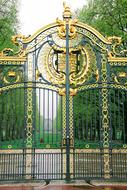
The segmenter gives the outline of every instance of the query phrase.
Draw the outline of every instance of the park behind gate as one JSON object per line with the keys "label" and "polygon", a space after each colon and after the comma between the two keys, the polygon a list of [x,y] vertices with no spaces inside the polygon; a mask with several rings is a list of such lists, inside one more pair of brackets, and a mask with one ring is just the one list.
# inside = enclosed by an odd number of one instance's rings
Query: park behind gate
{"label": "park behind gate", "polygon": [[72,18],[71,12],[69,7],[65,5],[63,15],[63,20],[58,19],[53,23],[37,31],[34,35],[27,37],[19,35],[13,37],[14,43],[19,46],[19,50],[16,54],[9,48],[4,49],[0,54],[0,181],[56,180],[65,179],[65,180],[76,179],[91,180],[95,179],[120,180],[127,180],[127,63],[126,50],[122,49],[121,37],[104,37],[97,31],[91,27]]}

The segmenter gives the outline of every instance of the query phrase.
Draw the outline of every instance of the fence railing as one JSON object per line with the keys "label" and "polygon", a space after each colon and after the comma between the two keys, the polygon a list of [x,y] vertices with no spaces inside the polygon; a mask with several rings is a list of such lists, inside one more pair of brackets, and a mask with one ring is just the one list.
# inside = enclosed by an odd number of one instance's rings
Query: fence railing
{"label": "fence railing", "polygon": [[[0,153],[0,181],[9,181],[40,180],[59,180],[66,179],[66,153],[54,152],[50,153],[50,149],[49,152],[37,153],[39,152],[29,153]],[[73,168],[71,171],[71,178],[74,179],[91,179],[89,180],[96,179],[104,179],[104,155],[102,152],[98,153],[88,153],[82,152],[84,153],[70,153],[70,157],[72,158],[73,162]],[[127,153],[112,153],[112,151],[109,155],[110,169],[110,179],[113,180],[127,180]],[[28,158],[30,158],[31,162],[29,162]]]}

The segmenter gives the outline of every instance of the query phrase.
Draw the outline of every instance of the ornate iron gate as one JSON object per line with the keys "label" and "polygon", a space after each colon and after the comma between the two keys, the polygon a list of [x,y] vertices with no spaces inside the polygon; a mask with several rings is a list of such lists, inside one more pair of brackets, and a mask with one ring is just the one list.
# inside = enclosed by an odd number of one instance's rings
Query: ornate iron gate
{"label": "ornate iron gate", "polygon": [[94,29],[87,25],[71,19],[70,7],[66,6],[64,8],[63,20],[57,19],[56,22],[41,29],[36,33],[29,37],[19,35],[12,38],[14,43],[20,47],[20,51],[15,55],[11,49],[5,49],[0,55],[0,150],[0,180],[31,180],[74,179],[127,179],[127,82],[127,64],[126,51],[121,50],[121,39],[117,37],[106,38]]}

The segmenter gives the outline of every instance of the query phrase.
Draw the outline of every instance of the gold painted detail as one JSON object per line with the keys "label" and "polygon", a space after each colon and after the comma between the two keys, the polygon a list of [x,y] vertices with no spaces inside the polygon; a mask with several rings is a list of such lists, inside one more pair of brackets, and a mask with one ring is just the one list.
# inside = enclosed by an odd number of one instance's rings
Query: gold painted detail
{"label": "gold painted detail", "polygon": [[107,70],[106,65],[107,61],[105,56],[106,55],[102,54],[102,81],[103,85],[102,92],[102,119],[103,135],[103,146],[104,148],[108,148],[109,146],[109,120],[108,105],[108,96],[107,81]]}
{"label": "gold painted detail", "polygon": [[100,149],[75,149],[75,153],[100,153]]}
{"label": "gold painted detail", "polygon": [[114,37],[109,37],[108,39],[111,43],[111,49],[112,50],[108,51],[108,61],[110,65],[116,66],[119,65],[117,66],[122,66],[127,65],[127,50],[119,50],[122,48],[118,48],[122,46],[121,43],[122,45],[122,41],[121,37],[112,36]]}
{"label": "gold painted detail", "polygon": [[[89,44],[88,44],[83,47],[84,46],[79,46],[75,48],[70,48],[69,55],[70,76],[70,84],[75,86],[80,85],[82,84],[94,74],[97,81],[99,80],[98,69],[97,71],[96,61],[96,57],[94,52]],[[44,70],[46,71],[48,80],[53,83],[56,84],[60,85],[65,84],[65,80],[66,76],[65,74],[66,62],[66,49],[64,48],[59,48],[55,46],[49,48],[49,51],[46,52],[45,57],[45,66]],[[59,53],[58,57],[58,61],[59,65],[58,72],[55,68],[53,64],[54,55],[54,51],[59,51],[62,53]],[[78,73],[76,70],[76,56],[74,52],[80,52],[79,60],[81,64]],[[72,89],[71,91],[72,93],[70,94],[76,94],[76,91]],[[63,94],[64,89],[59,91],[61,92],[59,93]]]}
{"label": "gold painted detail", "polygon": [[[123,148],[121,149],[112,149],[112,153],[127,153],[127,145],[123,145]],[[124,147],[125,147],[125,148],[124,149]]]}
{"label": "gold painted detail", "polygon": [[0,58],[0,65],[24,65],[25,61],[27,60],[23,58],[21,61],[21,59],[9,58],[11,59],[5,58]]}
{"label": "gold painted detail", "polygon": [[26,51],[25,49],[26,53],[27,54],[35,50],[35,48],[39,48],[41,45],[47,41],[47,37],[51,35],[51,34],[55,34],[57,31],[57,25],[58,25],[57,23],[55,27],[55,24],[53,28],[51,23],[51,26],[44,31],[43,30],[42,28],[42,32],[43,31],[39,36],[36,37],[36,42],[34,41],[30,42],[27,46]]}
{"label": "gold painted detail", "polygon": [[[25,57],[21,57],[14,55],[10,56],[11,53],[6,54],[8,53],[4,53],[6,52],[5,49],[6,51],[6,47],[1,53],[0,51],[0,65],[24,65],[25,61],[26,61],[26,57],[24,56]],[[9,51],[14,52],[12,50]]]}
{"label": "gold painted detail", "polygon": [[[88,85],[82,86],[77,89],[79,91],[85,90],[93,88],[98,88],[99,86],[102,87],[104,87],[98,84],[90,84]],[[127,86],[119,84],[109,84],[109,87],[112,88],[124,90],[127,90]]]}
{"label": "gold painted detail", "polygon": [[[64,88],[59,88],[59,91],[58,92],[60,96],[65,96],[66,94],[66,89]],[[78,90],[76,89],[78,88],[74,89],[70,88],[70,96],[75,96],[76,95]]]}
{"label": "gold painted detail", "polygon": [[[56,21],[58,24],[59,25],[58,30],[58,34],[60,38],[64,40],[66,37],[66,21],[64,21],[66,20],[62,21],[58,19]],[[76,37],[76,35],[77,35],[75,26],[77,22],[77,19],[73,19],[75,20],[69,20],[69,39],[72,39]]]}
{"label": "gold painted detail", "polygon": [[[46,84],[38,83],[36,84],[36,88],[43,88],[52,90],[57,91],[59,90],[59,88],[55,86]],[[33,86],[32,82],[31,84],[31,88]]]}
{"label": "gold painted detail", "polygon": [[117,75],[121,78],[127,77],[127,73],[125,72],[121,72]]}
{"label": "gold painted detail", "polygon": [[8,66],[6,67],[2,67],[0,71],[0,80],[1,80],[3,84],[10,84],[20,82],[24,81],[23,80],[23,69],[22,67],[14,66]]}
{"label": "gold painted detail", "polygon": [[110,163],[109,165],[110,161],[110,158],[109,149],[104,149],[104,178],[106,179],[110,179]]}
{"label": "gold painted detail", "polygon": [[63,18],[65,19],[69,18],[69,20],[72,16],[71,10],[69,6],[68,6],[66,2],[63,2],[64,11],[63,14]]}
{"label": "gold painted detail", "polygon": [[19,45],[23,42],[21,41],[24,40],[28,37],[23,36],[25,35],[19,34],[18,35],[12,36],[12,41],[15,45]]}
{"label": "gold painted detail", "polygon": [[8,76],[11,77],[15,77],[16,75],[15,71],[11,71],[11,69],[8,73]]}
{"label": "gold painted detail", "polygon": [[7,90],[19,88],[24,87],[24,83],[19,83],[21,84],[13,84],[6,86],[0,88],[0,92],[3,92]]}
{"label": "gold painted detail", "polygon": [[66,157],[66,149],[62,149],[63,157],[63,162],[62,160],[63,166],[63,178],[66,178],[66,165],[67,167],[66,160],[67,160]]}
{"label": "gold painted detail", "polygon": [[63,96],[62,99],[62,119],[63,117],[62,122],[62,131],[63,129],[62,136],[62,142],[63,140],[62,145],[63,146],[67,145],[66,144],[66,96]]}
{"label": "gold painted detail", "polygon": [[115,74],[114,79],[114,80],[116,83],[121,84],[121,79],[124,79],[124,81],[122,81],[122,84],[127,85],[127,73],[125,72],[119,72],[117,76]]}
{"label": "gold painted detail", "polygon": [[[25,87],[24,83],[19,83],[21,84],[13,84],[5,86],[0,88],[0,92],[4,92],[4,91],[18,88],[22,88]],[[50,89],[56,91],[58,91],[58,87],[50,85],[43,84],[39,83],[37,83],[36,86],[36,88],[41,88]],[[33,83],[32,82],[28,84],[29,88],[31,87],[32,88],[33,87]]]}
{"label": "gold painted detail", "polygon": [[32,149],[26,149],[25,154],[26,152],[26,166],[25,164],[26,170],[26,175],[27,173],[26,178],[27,179],[31,179],[32,165],[33,154],[31,153],[33,152]]}
{"label": "gold painted detail", "polygon": [[[16,83],[20,81],[20,76],[16,74],[17,75],[10,75],[12,76],[8,75],[8,76],[15,79],[14,82]],[[3,80],[5,84],[10,84],[11,82],[6,78],[8,77],[4,77]]]}
{"label": "gold painted detail", "polygon": [[28,56],[28,81],[32,81],[33,79],[33,57],[32,53],[29,53]]}
{"label": "gold painted detail", "polygon": [[58,92],[60,96],[65,96],[66,94],[66,89],[65,88],[61,88],[61,90],[60,88]]}
{"label": "gold painted detail", "polygon": [[44,68],[47,74],[47,76],[50,82],[52,82],[54,84],[65,84],[65,74],[61,72],[57,72],[53,66],[53,62],[54,52],[52,48],[50,48],[49,51],[46,52],[45,59],[45,64],[46,62],[45,67],[46,68]]}
{"label": "gold painted detail", "polygon": [[69,6],[67,6],[64,2],[64,8],[63,17],[63,21],[58,19],[56,21],[58,24],[59,25],[58,30],[58,34],[61,39],[65,39],[66,37],[66,23],[70,24],[69,25],[69,38],[72,39],[76,37],[76,30],[75,26],[77,22],[77,19],[72,20],[72,18],[71,20],[72,14]]}
{"label": "gold painted detail", "polygon": [[125,86],[126,85],[122,85],[118,83],[119,84],[110,84],[109,87],[112,88],[124,90],[127,90],[127,85]]}
{"label": "gold painted detail", "polygon": [[106,56],[105,54],[102,54],[102,71],[101,69],[102,74],[100,75],[102,75],[102,79],[103,87],[101,91],[102,99],[102,122],[103,136],[103,140],[104,156],[104,177],[105,179],[109,179],[110,177],[110,161],[109,148],[108,150],[109,146],[109,120],[108,103],[108,97],[107,80],[107,70],[106,65],[107,61]]}
{"label": "gold painted detail", "polygon": [[110,65],[115,66],[127,66],[127,57],[113,57],[111,53],[109,53],[108,56],[108,61]]}
{"label": "gold painted detail", "polygon": [[70,129],[70,146],[73,147],[74,147],[74,136],[73,131],[74,133],[73,128],[73,98],[74,97],[70,96],[69,101],[69,105],[70,115],[69,116],[70,120],[69,118],[70,125],[69,123]]}
{"label": "gold painted detail", "polygon": [[32,146],[32,131],[33,117],[33,104],[32,106],[33,102],[32,100],[33,92],[32,88],[30,88],[28,87],[31,86],[31,82],[29,86],[29,84],[28,85],[27,92],[26,90],[27,96],[27,106],[26,111],[27,109],[26,120],[26,131],[27,129],[26,136],[27,136],[26,139],[26,146],[27,148],[31,148]]}
{"label": "gold painted detail", "polygon": [[93,52],[92,47],[88,44],[83,47],[80,47],[82,59],[82,61],[81,69],[78,73],[74,72],[71,74],[70,75],[70,84],[79,85],[83,84],[84,82],[92,76],[92,74],[97,72],[96,59],[95,53]]}
{"label": "gold painted detail", "polygon": [[109,116],[108,109],[108,90],[106,89],[102,89],[102,120],[103,134],[103,146],[104,148],[108,148],[109,146],[109,119],[108,114]]}
{"label": "gold painted detail", "polygon": [[70,178],[74,179],[74,149],[72,149],[74,148],[70,149],[70,175],[71,173]]}
{"label": "gold painted detail", "polygon": [[14,54],[13,49],[9,48],[4,48],[0,53],[0,57],[12,56]]}
{"label": "gold painted detail", "polygon": [[93,28],[86,24],[80,23],[78,22],[76,25],[76,29],[78,34],[82,34],[83,36],[85,35],[89,40],[90,38],[90,43],[97,45],[101,50],[106,51],[108,46],[109,45],[111,44],[107,39],[103,37],[100,33]]}
{"label": "gold painted detail", "polygon": [[115,55],[119,56],[120,54],[121,53],[116,51],[117,48],[121,43],[122,42],[121,37],[118,37],[114,36],[112,37],[108,37],[108,41],[111,42],[112,45],[111,46],[112,49],[111,50],[109,53],[109,57],[113,56],[117,56]]}
{"label": "gold painted detail", "polygon": [[86,90],[89,89],[94,88],[98,88],[99,86],[97,83],[95,84],[91,84],[83,86],[78,87],[78,91]]}

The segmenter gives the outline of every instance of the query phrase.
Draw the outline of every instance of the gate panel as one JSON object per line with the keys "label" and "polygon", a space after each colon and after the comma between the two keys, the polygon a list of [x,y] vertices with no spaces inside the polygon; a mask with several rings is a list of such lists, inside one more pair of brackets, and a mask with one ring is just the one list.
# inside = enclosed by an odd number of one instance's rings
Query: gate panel
{"label": "gate panel", "polygon": [[102,117],[101,111],[101,107],[99,106],[101,102],[101,90],[99,89],[87,89],[87,90],[79,92],[78,92],[77,96],[74,97],[74,126],[75,134],[75,148],[100,148],[101,130],[101,115]]}
{"label": "gate panel", "polygon": [[113,150],[110,157],[111,171],[111,175],[112,179],[121,180],[126,180],[127,178],[127,154],[124,149],[120,149],[122,150]]}
{"label": "gate panel", "polygon": [[127,126],[127,92],[127,71],[126,73],[127,61],[126,52],[122,47],[118,48],[121,43],[121,39],[117,37],[106,38],[94,29],[87,25],[80,23],[76,20],[72,20],[72,15],[69,7],[65,5],[63,16],[63,20],[57,19],[56,22],[41,29],[33,35],[29,37],[18,35],[13,38],[14,43],[19,45],[20,49],[18,53],[14,54],[12,50],[6,49],[0,52],[0,150],[0,180],[39,180],[64,179],[68,180],[73,179],[127,179]]}
{"label": "gate panel", "polygon": [[49,180],[54,179],[54,180],[58,179],[62,179],[66,178],[64,177],[65,175],[63,171],[63,153],[61,153],[61,150],[43,150],[37,150],[37,148],[33,156],[34,160],[32,167],[33,174],[33,178],[38,180],[40,179]]}
{"label": "gate panel", "polygon": [[25,113],[24,108],[25,110],[24,92],[24,88],[19,88],[17,89],[13,89],[4,91],[0,96],[0,145],[1,149],[17,149],[22,148],[26,145],[24,145],[25,139],[25,130],[24,126],[25,120]]}
{"label": "gate panel", "polygon": [[101,129],[102,131],[102,120],[101,122],[102,114],[102,110],[100,106],[101,102],[101,89],[99,88],[87,88],[87,85],[83,87],[87,89],[77,92],[79,93],[74,98],[74,131],[75,136],[74,137],[75,141],[74,164],[74,178],[81,179],[100,179],[104,178],[104,154],[101,147],[102,147],[101,134],[102,134]]}
{"label": "gate panel", "polygon": [[104,165],[103,154],[99,151],[89,150],[76,150],[76,152],[74,154],[74,178],[77,179],[100,179],[104,178],[103,165]]}
{"label": "gate panel", "polygon": [[126,129],[127,121],[127,116],[126,118],[127,112],[127,92],[125,90],[121,89],[114,88],[110,88],[109,91],[109,99],[110,103],[109,105],[110,119],[111,137],[111,147],[114,148],[122,148],[126,145],[127,141],[127,127]]}
{"label": "gate panel", "polygon": [[59,148],[61,147],[62,137],[62,99],[58,94],[58,93],[52,90],[48,89],[36,88],[36,109],[35,107],[36,118],[34,131],[33,138],[35,139],[34,142],[33,147],[36,148]]}
{"label": "gate panel", "polygon": [[9,151],[5,150],[7,151],[2,150],[4,151],[0,151],[0,181],[15,181],[13,180],[17,181],[24,180],[25,178],[25,174],[26,176],[25,172],[26,168],[25,169],[26,161],[26,156],[22,150],[14,150],[16,151],[12,150]]}

